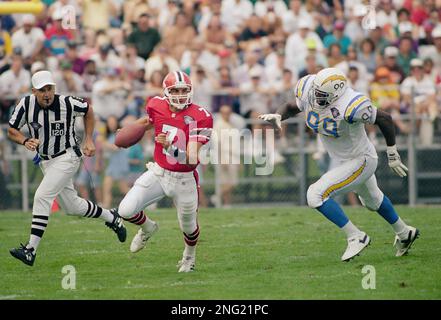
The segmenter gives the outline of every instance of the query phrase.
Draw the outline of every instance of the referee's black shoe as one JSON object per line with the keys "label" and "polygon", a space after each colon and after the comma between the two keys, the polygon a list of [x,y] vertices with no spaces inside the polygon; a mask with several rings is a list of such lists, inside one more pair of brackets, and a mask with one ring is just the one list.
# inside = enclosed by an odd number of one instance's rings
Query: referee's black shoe
{"label": "referee's black shoe", "polygon": [[125,242],[127,237],[127,232],[125,227],[123,223],[123,219],[119,216],[117,208],[114,208],[109,211],[113,214],[114,218],[112,222],[106,222],[105,225],[114,231],[117,235],[120,242]]}
{"label": "referee's black shoe", "polygon": [[26,265],[33,266],[36,256],[36,255],[33,248],[28,249],[25,245],[21,244],[19,248],[15,248],[10,250],[10,254],[14,257],[26,264]]}

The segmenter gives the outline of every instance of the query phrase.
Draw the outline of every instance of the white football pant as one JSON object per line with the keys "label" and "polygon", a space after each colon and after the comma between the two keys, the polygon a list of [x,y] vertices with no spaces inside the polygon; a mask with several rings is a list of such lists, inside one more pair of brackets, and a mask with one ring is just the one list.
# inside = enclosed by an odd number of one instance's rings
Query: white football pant
{"label": "white football pant", "polygon": [[368,156],[364,156],[359,158],[337,163],[337,165],[326,173],[316,182],[309,187],[307,193],[307,198],[308,206],[315,208],[319,207],[330,197],[352,191],[357,193],[362,204],[370,210],[374,211],[378,210],[383,200],[384,195],[377,185],[375,174],[374,174],[377,167],[378,159]]}
{"label": "white football pant", "polygon": [[149,170],[139,177],[132,188],[126,195],[120,204],[118,212],[124,219],[129,219],[151,204],[160,200],[165,196],[171,197],[177,209],[178,220],[182,232],[190,236],[197,228],[198,192],[198,186],[197,177],[195,172],[176,172],[163,169],[157,163],[148,163]]}
{"label": "white football pant", "polygon": [[81,159],[75,153],[72,148],[68,148],[66,153],[56,158],[41,162],[40,167],[44,176],[34,196],[33,211],[33,215],[45,215],[49,216],[54,199],[58,196],[59,204],[68,215],[74,215],[83,216],[89,211],[91,203],[78,196],[77,192],[74,188],[73,179],[80,166]]}

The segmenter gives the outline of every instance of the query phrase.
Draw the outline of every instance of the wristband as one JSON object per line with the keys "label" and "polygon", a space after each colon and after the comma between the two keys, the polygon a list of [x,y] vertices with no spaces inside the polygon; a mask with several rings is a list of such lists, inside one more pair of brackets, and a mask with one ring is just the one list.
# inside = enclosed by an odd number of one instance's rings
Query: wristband
{"label": "wristband", "polygon": [[27,141],[31,140],[29,139],[31,138],[26,138],[22,143],[22,145],[25,145]]}

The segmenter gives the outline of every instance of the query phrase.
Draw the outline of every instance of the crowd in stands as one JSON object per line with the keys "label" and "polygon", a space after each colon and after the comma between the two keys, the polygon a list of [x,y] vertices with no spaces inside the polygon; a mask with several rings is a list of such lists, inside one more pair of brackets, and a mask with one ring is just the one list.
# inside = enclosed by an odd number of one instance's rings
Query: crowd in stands
{"label": "crowd in stands", "polygon": [[114,119],[118,124],[128,116],[137,117],[144,114],[144,107],[147,99],[162,93],[162,79],[169,71],[181,69],[190,75],[194,85],[194,101],[216,114],[225,106],[229,106],[234,113],[245,118],[256,119],[260,113],[274,112],[283,102],[293,98],[293,87],[298,79],[326,67],[340,68],[347,74],[351,87],[369,95],[374,105],[391,113],[400,134],[408,134],[410,130],[406,116],[414,109],[418,117],[419,138],[422,145],[432,145],[441,100],[441,0],[378,0],[375,7],[369,6],[372,1],[354,0],[141,0],[45,0],[46,10],[37,15],[17,14],[0,16],[0,122],[6,123],[18,98],[30,92],[30,77],[34,72],[44,69],[51,70],[55,75],[58,93],[70,93],[89,99],[99,120],[110,128],[109,119]]}

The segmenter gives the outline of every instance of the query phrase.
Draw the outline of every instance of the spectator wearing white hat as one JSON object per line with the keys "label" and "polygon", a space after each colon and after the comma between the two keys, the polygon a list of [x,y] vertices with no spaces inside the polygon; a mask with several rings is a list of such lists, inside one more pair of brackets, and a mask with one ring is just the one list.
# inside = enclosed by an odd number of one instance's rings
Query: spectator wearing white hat
{"label": "spectator wearing white hat", "polygon": [[40,27],[35,27],[35,16],[30,14],[25,14],[22,18],[23,26],[12,34],[12,41],[14,48],[21,48],[23,58],[27,59],[34,60],[36,56],[40,53],[42,49],[44,44],[45,36],[43,31]]}
{"label": "spectator wearing white hat", "polygon": [[425,52],[421,52],[421,56],[424,60],[424,58],[429,58],[433,61],[434,65],[434,69],[440,74],[441,74],[441,24],[439,24],[433,29],[431,34],[434,44],[426,47],[424,51]]}
{"label": "spectator wearing white hat", "polygon": [[283,28],[286,34],[291,34],[295,33],[298,29],[298,22],[302,20],[312,20],[312,18],[300,0],[291,0],[289,3],[289,10],[284,13],[282,17]]}
{"label": "spectator wearing white hat", "polygon": [[423,62],[421,59],[412,59],[410,63],[411,71],[411,75],[404,80],[400,88],[403,100],[407,107],[409,108],[413,106],[417,115],[423,118],[417,122],[420,129],[419,133],[420,135],[420,144],[426,146],[432,144],[434,130],[433,123],[437,116],[438,112],[435,95],[436,91],[435,85],[428,75],[424,75]]}
{"label": "spectator wearing white hat", "polygon": [[45,46],[48,51],[49,55],[60,56],[64,55],[67,47],[67,43],[71,40],[73,40],[73,33],[68,29],[64,29],[62,21],[64,17],[62,11],[56,10],[52,15],[52,25],[46,29],[45,34],[46,39],[45,42]]}
{"label": "spectator wearing white hat", "polygon": [[300,66],[304,63],[308,50],[307,41],[315,41],[317,51],[321,53],[324,49],[324,46],[318,34],[310,29],[313,27],[313,21],[308,19],[301,19],[298,23],[298,31],[288,37],[285,48],[285,53],[286,57],[285,62],[285,67],[289,69],[294,73],[302,67]]}
{"label": "spectator wearing white hat", "polygon": [[[345,35],[349,37],[354,45],[357,45],[367,36],[368,28],[364,28],[362,24],[364,18],[368,13],[367,7],[363,4],[360,3],[353,6],[351,11],[350,18],[349,22],[347,23],[344,31]],[[347,0],[345,4],[346,4],[348,2]],[[345,9],[347,6],[345,5]]]}
{"label": "spectator wearing white hat", "polygon": [[392,82],[396,84],[401,83],[403,79],[404,81],[405,75],[405,74],[401,67],[398,65],[397,58],[399,54],[399,52],[398,48],[393,46],[390,46],[385,48],[384,53],[384,66],[387,67],[390,72],[390,77]]}

